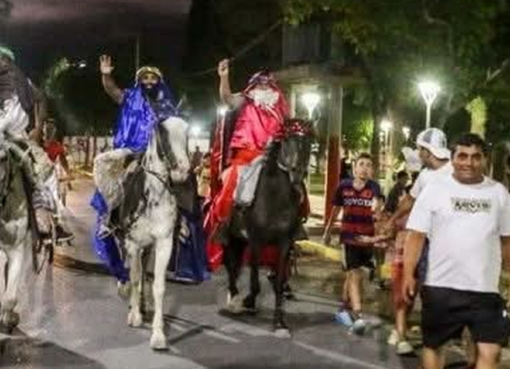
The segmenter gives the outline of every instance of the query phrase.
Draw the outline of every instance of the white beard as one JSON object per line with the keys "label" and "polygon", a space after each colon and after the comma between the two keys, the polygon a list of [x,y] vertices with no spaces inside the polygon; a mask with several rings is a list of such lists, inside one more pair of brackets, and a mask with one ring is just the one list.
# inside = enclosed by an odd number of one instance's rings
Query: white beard
{"label": "white beard", "polygon": [[279,93],[273,89],[252,89],[247,95],[252,99],[256,106],[264,108],[274,108],[279,98]]}

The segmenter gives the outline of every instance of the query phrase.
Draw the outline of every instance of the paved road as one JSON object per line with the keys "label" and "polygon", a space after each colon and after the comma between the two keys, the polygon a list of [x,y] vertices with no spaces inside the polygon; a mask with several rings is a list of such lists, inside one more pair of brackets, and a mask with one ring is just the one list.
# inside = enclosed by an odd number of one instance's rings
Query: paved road
{"label": "paved road", "polygon": [[[385,332],[376,329],[363,337],[353,336],[332,321],[335,305],[333,301],[299,294],[299,300],[288,304],[290,323],[293,329],[293,339],[278,339],[270,330],[272,295],[265,292],[261,298],[261,313],[256,317],[235,319],[219,314],[218,309],[225,301],[225,277],[221,274],[200,286],[188,286],[169,284],[166,298],[168,330],[171,349],[168,353],[152,353],[148,345],[150,334],[148,326],[142,329],[131,329],[126,326],[127,305],[117,297],[114,279],[103,275],[57,267],[45,270],[39,277],[29,274],[21,289],[21,306],[22,323],[13,336],[0,336],[0,367],[7,369],[21,368],[42,369],[165,369],[169,368],[188,369],[208,368],[221,369],[270,369],[274,368],[313,369],[348,369],[417,368],[417,358],[397,358],[385,343]],[[93,216],[87,204],[92,188],[88,181],[80,181],[69,199],[70,222],[78,237],[75,243],[76,249],[64,251],[67,256],[93,264],[95,259],[89,248],[89,231]],[[264,291],[270,290],[264,280]]]}

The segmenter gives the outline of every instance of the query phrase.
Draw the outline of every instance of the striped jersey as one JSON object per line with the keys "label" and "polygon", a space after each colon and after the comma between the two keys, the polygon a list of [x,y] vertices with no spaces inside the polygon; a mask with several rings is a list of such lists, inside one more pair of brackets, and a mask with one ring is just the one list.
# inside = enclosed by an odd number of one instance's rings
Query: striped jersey
{"label": "striped jersey", "polygon": [[373,217],[375,201],[382,196],[381,190],[379,184],[369,179],[361,190],[357,190],[353,185],[354,179],[351,178],[342,180],[338,187],[333,201],[333,205],[343,207],[343,211],[341,231],[341,241],[345,244],[356,244],[355,238],[359,236],[373,236],[375,232],[374,221]]}

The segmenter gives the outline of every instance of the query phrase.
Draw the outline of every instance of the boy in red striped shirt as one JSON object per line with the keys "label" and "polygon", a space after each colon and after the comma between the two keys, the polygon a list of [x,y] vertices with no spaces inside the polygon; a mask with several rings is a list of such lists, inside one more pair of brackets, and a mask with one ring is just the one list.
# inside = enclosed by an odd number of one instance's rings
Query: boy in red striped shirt
{"label": "boy in red striped shirt", "polygon": [[[361,294],[362,282],[362,267],[373,268],[373,245],[363,242],[364,237],[375,236],[374,215],[380,210],[382,203],[381,199],[382,195],[379,184],[371,179],[373,175],[373,159],[368,153],[362,153],[356,158],[353,168],[354,178],[341,181],[333,200],[333,210],[325,230],[324,241],[329,244],[332,227],[341,210],[343,210],[342,217],[341,234],[340,239],[344,246],[345,265],[347,273],[343,291],[343,302],[337,315],[340,321],[349,326],[354,325],[354,329],[361,330],[365,327],[361,318],[362,304]],[[345,315],[346,309],[351,308],[351,314]]]}

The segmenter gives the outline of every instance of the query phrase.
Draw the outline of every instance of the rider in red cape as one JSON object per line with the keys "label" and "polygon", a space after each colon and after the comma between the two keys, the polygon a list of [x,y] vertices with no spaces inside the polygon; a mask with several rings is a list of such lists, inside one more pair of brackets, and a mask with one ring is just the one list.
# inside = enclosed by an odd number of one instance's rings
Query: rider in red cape
{"label": "rider in red cape", "polygon": [[[212,270],[219,268],[222,262],[222,247],[216,241],[229,222],[234,205],[234,195],[238,180],[239,167],[249,164],[256,158],[263,155],[268,143],[283,133],[284,120],[289,116],[289,109],[283,93],[277,85],[273,76],[268,71],[261,71],[252,76],[246,89],[241,93],[235,94],[231,92],[229,80],[229,60],[224,60],[219,63],[218,72],[220,79],[220,86],[219,90],[221,99],[232,110],[217,124],[214,141],[211,164],[211,205],[206,220],[206,229],[211,237],[208,246],[209,264]],[[273,266],[276,262],[277,252],[271,248],[265,247],[261,258],[262,264]]]}

